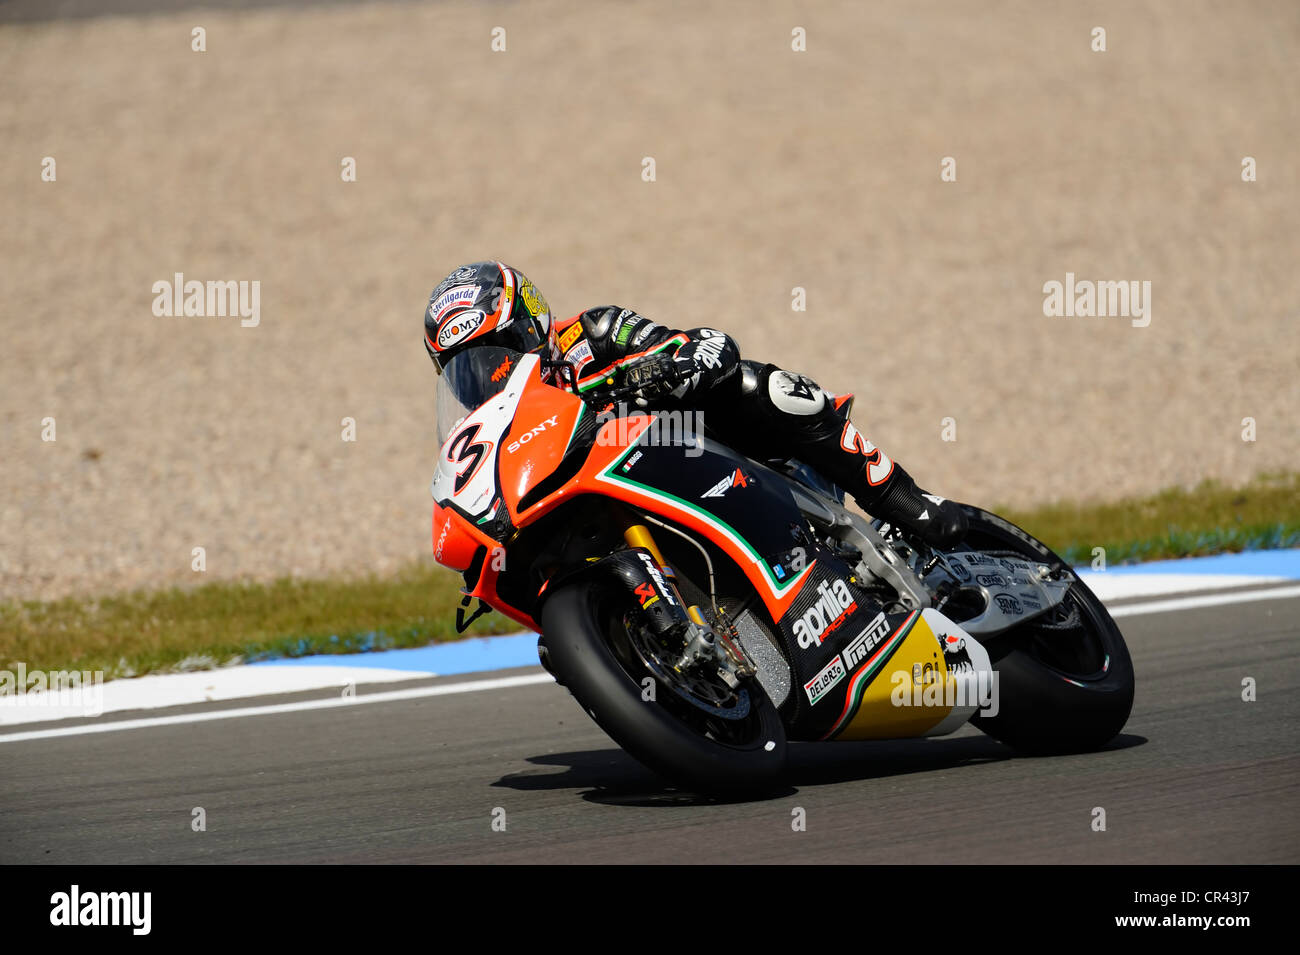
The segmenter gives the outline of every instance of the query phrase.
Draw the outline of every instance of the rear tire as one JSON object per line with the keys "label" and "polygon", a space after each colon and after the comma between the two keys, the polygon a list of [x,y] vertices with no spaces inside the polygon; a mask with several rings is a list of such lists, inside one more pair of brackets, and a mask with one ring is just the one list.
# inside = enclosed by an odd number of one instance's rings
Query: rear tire
{"label": "rear tire", "polygon": [[586,581],[562,587],[545,602],[541,622],[550,664],[559,680],[600,727],[634,758],[669,780],[696,791],[724,795],[752,794],[772,789],[783,775],[788,750],[784,728],[776,709],[755,680],[744,685],[750,700],[750,714],[734,728],[741,738],[725,741],[706,736],[660,701],[672,698],[672,690],[657,682],[655,703],[642,700],[643,680],[653,675],[638,660],[626,665],[616,654],[610,640],[627,638],[621,629],[602,625],[602,601],[609,593],[596,582]]}
{"label": "rear tire", "polygon": [[[1065,627],[1032,620],[987,641],[986,646],[998,678],[998,713],[993,717],[977,714],[971,722],[987,734],[1027,754],[1046,755],[1095,750],[1104,746],[1120,734],[1132,710],[1135,678],[1131,659],[1122,634],[1103,604],[1081,580],[1071,586],[1062,605]],[[1013,551],[1023,557],[1053,566],[1067,566],[1049,548],[1000,516],[962,504],[971,526],[966,541],[973,550]],[[1078,625],[1070,628],[1071,615],[1077,615]]]}

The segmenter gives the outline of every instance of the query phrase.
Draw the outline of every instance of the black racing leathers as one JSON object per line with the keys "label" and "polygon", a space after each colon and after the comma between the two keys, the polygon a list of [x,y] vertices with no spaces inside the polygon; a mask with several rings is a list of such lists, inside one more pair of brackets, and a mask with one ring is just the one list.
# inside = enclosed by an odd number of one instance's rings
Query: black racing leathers
{"label": "black racing leathers", "polygon": [[865,438],[849,420],[852,395],[834,396],[806,377],[775,366],[741,359],[737,343],[722,331],[704,327],[681,331],[661,326],[629,309],[601,305],[556,326],[562,357],[576,366],[579,392],[592,395],[619,382],[621,369],[655,355],[672,358],[676,369],[672,385],[640,402],[660,407],[694,408],[703,412],[705,427],[721,441],[758,460],[790,456],[805,462],[852,495],[866,512],[913,529],[934,546],[951,546],[964,536],[967,521],[957,505],[921,491],[906,471]]}

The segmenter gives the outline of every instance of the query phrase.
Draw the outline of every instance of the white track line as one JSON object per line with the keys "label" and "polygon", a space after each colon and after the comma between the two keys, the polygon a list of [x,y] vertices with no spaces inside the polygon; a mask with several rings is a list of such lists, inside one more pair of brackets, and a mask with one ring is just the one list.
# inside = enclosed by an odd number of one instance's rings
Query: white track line
{"label": "white track line", "polygon": [[290,703],[207,711],[170,716],[125,720],[0,735],[0,743],[42,739],[219,720],[405,700],[553,682],[553,678],[547,673],[535,674],[389,691],[352,697],[335,697]]}
{"label": "white track line", "polygon": [[[291,703],[208,711],[161,717],[114,721],[0,735],[0,744],[6,743],[210,721],[406,700],[554,682],[548,673],[535,674],[381,692],[355,697],[335,697]],[[1112,617],[1120,617],[1171,612],[1195,608],[1300,596],[1300,585],[1260,590],[1156,601],[1110,609]]]}
{"label": "white track line", "polygon": [[1168,612],[1212,606],[1300,596],[1300,585],[1296,585],[1237,593],[1217,594],[1155,601],[1107,609],[1114,618]]}

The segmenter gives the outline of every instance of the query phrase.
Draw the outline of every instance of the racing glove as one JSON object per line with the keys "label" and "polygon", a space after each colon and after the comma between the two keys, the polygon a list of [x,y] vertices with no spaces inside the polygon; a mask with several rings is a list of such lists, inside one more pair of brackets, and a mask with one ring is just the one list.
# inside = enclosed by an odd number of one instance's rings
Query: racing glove
{"label": "racing glove", "polygon": [[682,368],[672,355],[658,354],[641,359],[626,366],[623,371],[623,386],[627,389],[636,405],[645,408],[675,393],[682,383]]}

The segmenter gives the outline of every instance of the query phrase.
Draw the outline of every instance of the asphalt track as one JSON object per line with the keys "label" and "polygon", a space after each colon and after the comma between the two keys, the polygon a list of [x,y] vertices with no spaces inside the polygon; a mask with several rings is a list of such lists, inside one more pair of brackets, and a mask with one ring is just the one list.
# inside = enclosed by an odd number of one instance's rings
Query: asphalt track
{"label": "asphalt track", "polygon": [[[1300,598],[1287,598],[1121,618],[1139,676],[1134,712],[1123,735],[1107,751],[1070,757],[1022,758],[970,728],[942,740],[794,746],[787,791],[762,801],[720,804],[668,789],[597,730],[564,690],[550,683],[406,700],[62,737],[0,743],[0,863],[722,862],[1015,863],[1293,863],[1300,860],[1300,767],[1296,731],[1300,709]],[[1258,701],[1241,701],[1242,678],[1257,680]],[[1094,806],[1106,810],[1106,831],[1091,829]],[[206,832],[190,827],[195,806],[206,811]],[[791,829],[794,808],[806,810],[806,832]],[[491,828],[496,808],[504,809],[505,832]],[[419,685],[464,683],[473,677],[448,677]],[[256,706],[304,698],[258,698]],[[189,706],[148,717],[203,710]]]}

